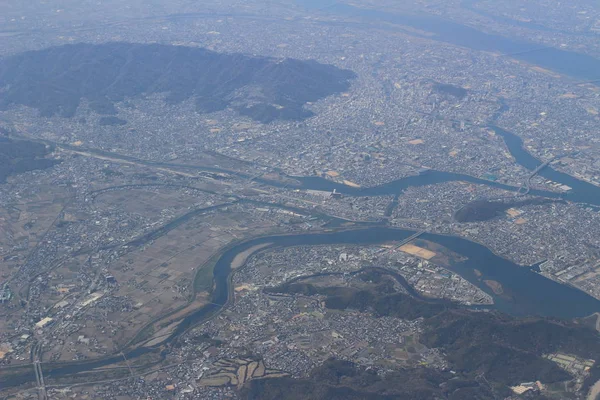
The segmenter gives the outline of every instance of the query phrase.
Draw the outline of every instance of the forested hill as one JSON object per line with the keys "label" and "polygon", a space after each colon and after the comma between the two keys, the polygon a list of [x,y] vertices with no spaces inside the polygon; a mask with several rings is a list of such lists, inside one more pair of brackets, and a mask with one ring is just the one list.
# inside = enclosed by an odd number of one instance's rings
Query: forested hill
{"label": "forested hill", "polygon": [[58,163],[58,160],[45,158],[51,150],[42,144],[24,140],[15,140],[2,136],[0,128],[0,184],[5,183],[7,178],[12,175],[29,171],[48,168]]}
{"label": "forested hill", "polygon": [[111,115],[116,113],[114,103],[128,98],[157,93],[167,93],[167,102],[176,103],[192,98],[200,112],[210,112],[232,107],[242,114],[262,122],[277,120],[301,120],[313,114],[304,108],[305,104],[348,90],[355,73],[312,61],[289,59],[279,60],[266,57],[219,53],[200,48],[154,44],[117,43],[101,44],[74,44],[27,52],[0,60],[0,87],[4,92],[0,102],[0,109],[5,109],[13,103],[37,108],[45,116],[57,115],[72,117],[83,98],[87,99],[92,109],[100,114]]}

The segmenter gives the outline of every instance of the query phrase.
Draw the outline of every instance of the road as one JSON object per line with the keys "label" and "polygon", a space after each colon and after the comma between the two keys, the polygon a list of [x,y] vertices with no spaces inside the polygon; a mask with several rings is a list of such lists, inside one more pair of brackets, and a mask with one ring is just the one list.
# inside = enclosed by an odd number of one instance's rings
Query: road
{"label": "road", "polygon": [[42,348],[42,343],[37,343],[32,347],[32,352],[34,372],[36,377],[36,381],[38,390],[38,400],[48,400],[45,384],[41,362]]}
{"label": "road", "polygon": [[[531,179],[535,176],[543,169],[551,163],[555,158],[553,158],[541,164],[532,171],[525,181],[521,186],[517,192],[515,196],[519,196],[526,195],[529,193],[531,184]],[[524,188],[526,189],[524,193],[521,193],[521,189],[522,189]]]}

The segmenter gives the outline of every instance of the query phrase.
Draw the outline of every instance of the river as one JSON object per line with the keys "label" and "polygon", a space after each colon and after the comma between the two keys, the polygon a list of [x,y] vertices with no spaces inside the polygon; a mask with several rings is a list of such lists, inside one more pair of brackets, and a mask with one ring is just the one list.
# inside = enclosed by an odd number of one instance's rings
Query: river
{"label": "river", "polygon": [[472,27],[429,14],[423,14],[407,15],[357,7],[329,1],[297,0],[299,4],[311,9],[315,9],[339,16],[360,18],[366,21],[402,25],[431,33],[428,39],[444,42],[474,50],[501,53],[526,62],[532,64],[585,81],[594,81],[600,79],[600,60],[591,56],[579,53],[546,46],[515,37],[508,37],[486,33]]}
{"label": "river", "polygon": [[[355,188],[318,177],[301,177],[295,178],[302,183],[302,187],[306,189],[336,191],[344,194],[356,196],[371,196],[394,195],[400,194],[409,187],[430,185],[454,181],[463,181],[483,185],[514,192],[519,191],[518,187],[479,178],[464,174],[431,170],[423,174],[407,177],[381,185],[367,188]],[[578,203],[600,206],[600,187],[567,174],[556,170],[549,165],[538,172],[539,175],[547,179],[569,186],[573,189],[565,194],[543,190],[532,189],[529,193],[531,195],[557,199],[559,198]],[[542,162],[531,154],[524,148],[522,139],[514,134],[496,126],[490,126],[496,133],[502,137],[510,153],[518,164],[531,171],[535,170]]]}
{"label": "river", "polygon": [[[467,260],[453,265],[451,269],[493,296],[498,310],[517,316],[531,315],[550,316],[568,319],[585,316],[600,310],[600,301],[574,288],[554,282],[524,267],[518,265],[496,255],[484,246],[458,237],[426,233],[420,238],[437,243],[468,258]],[[236,255],[252,247],[265,243],[273,243],[268,247],[304,246],[334,244],[368,245],[392,241],[400,241],[415,233],[414,231],[382,227],[372,227],[325,233],[310,233],[295,235],[271,236],[252,240],[235,247],[224,253],[217,263],[215,269],[216,290],[212,302],[224,305],[229,296],[227,278],[231,270],[230,266]],[[484,279],[497,281],[502,285],[508,297],[497,296],[481,281]],[[483,276],[479,279],[475,274],[474,269],[479,270]],[[197,322],[195,317],[190,317],[191,322]]]}
{"label": "river", "polygon": [[[536,315],[569,319],[589,315],[600,310],[600,301],[572,287],[556,283],[536,273],[531,269],[519,266],[494,254],[482,245],[457,237],[429,234],[424,234],[422,238],[442,245],[457,253],[467,257],[466,261],[452,265],[450,269],[488,293],[494,298],[496,309],[515,316]],[[245,242],[225,252],[218,261],[214,271],[215,287],[211,303],[184,319],[169,340],[176,338],[190,326],[200,323],[218,312],[228,301],[230,294],[229,276],[231,271],[230,266],[237,255],[255,246],[270,243],[269,247],[280,246],[339,244],[368,245],[394,240],[401,240],[413,234],[412,231],[380,227],[372,227],[337,232],[266,237]],[[297,177],[301,187],[306,189],[333,190],[355,196],[366,196],[397,195],[410,186],[422,186],[454,181],[463,181],[490,186],[517,192],[517,187],[507,185],[462,174],[439,171],[430,171],[424,174],[404,178],[385,184],[369,188],[354,188],[318,177]],[[540,171],[539,175],[574,188],[567,196],[548,191],[532,190],[530,194],[553,198],[563,197],[567,200],[582,203],[600,205],[600,187],[596,186],[555,170],[549,166]],[[503,139],[516,162],[531,171],[542,162],[527,152],[520,137],[498,127],[491,126]],[[59,364],[45,364],[45,369],[50,376],[65,376],[122,362],[121,355],[105,359],[81,363]],[[31,372],[0,383],[0,387],[12,387],[35,380],[35,375]],[[501,284],[505,295],[497,296],[484,284],[482,280],[492,280]],[[138,348],[125,353],[129,360],[157,350],[148,348]],[[280,187],[289,187],[285,184],[256,178],[263,183]],[[483,274],[480,278],[475,275],[475,268]],[[224,172],[218,167],[210,170]]]}
{"label": "river", "polygon": [[[484,246],[458,237],[426,233],[420,238],[437,243],[468,258],[453,265],[449,268],[494,297],[496,309],[515,316],[537,315],[569,319],[589,315],[600,310],[600,301],[574,288],[557,283],[542,276],[529,269],[513,263],[494,254]],[[321,233],[309,233],[263,237],[243,242],[224,252],[215,265],[214,272],[215,288],[211,297],[212,302],[185,318],[168,340],[173,340],[190,327],[209,318],[222,309],[230,301],[231,292],[230,277],[232,264],[238,255],[256,246],[266,245],[266,248],[336,244],[370,245],[392,241],[400,241],[412,235],[414,231],[382,227],[363,228]],[[59,364],[43,364],[46,376],[66,376],[107,366],[124,361],[120,355],[107,359],[63,365]],[[33,372],[14,377],[9,381],[0,381],[0,387],[12,387],[35,380]],[[126,352],[126,357],[130,360],[158,350],[144,347]],[[499,296],[495,294],[484,284],[482,280],[492,280],[501,284],[505,295]],[[475,273],[475,268],[482,273],[479,278]]]}
{"label": "river", "polygon": [[[600,206],[600,187],[585,181],[576,178],[570,175],[556,170],[549,165],[539,171],[538,175],[550,180],[566,185],[572,188],[564,197],[565,200],[581,203],[591,204],[596,206]],[[496,126],[490,126],[496,133],[502,137],[515,161],[522,166],[530,170],[533,170],[542,163],[541,161],[529,153],[523,146],[523,140],[518,136],[514,134]]]}
{"label": "river", "polygon": [[[439,244],[466,257],[465,261],[453,265],[449,268],[490,294],[495,299],[495,309],[517,316],[536,315],[570,319],[589,315],[600,310],[600,301],[574,288],[551,281],[528,268],[521,267],[494,254],[484,246],[461,238],[425,233],[422,238]],[[552,48],[539,50],[540,46],[529,42],[484,33],[472,28],[433,16],[408,16],[361,9],[349,6],[310,0],[313,5],[333,13],[410,26],[433,33],[433,39],[477,50],[501,52],[531,63],[580,79],[591,80],[600,79],[600,60],[585,55]],[[230,280],[231,264],[237,255],[253,247],[268,243],[270,247],[335,244],[369,245],[394,240],[401,240],[413,234],[412,231],[380,227],[373,227],[326,233],[312,233],[265,237],[244,242],[226,251],[219,259],[214,270],[215,289],[212,295],[211,303],[185,318],[169,340],[173,340],[188,328],[209,318],[225,306],[231,295]],[[437,171],[431,171],[424,174],[405,178],[371,188],[353,188],[320,178],[309,177],[299,178],[302,188],[339,191],[346,194],[364,196],[397,195],[410,186],[421,186],[452,181],[465,181],[515,191],[519,188],[466,175]],[[600,205],[600,188],[548,167],[541,170],[539,175],[574,188],[565,198],[575,202]],[[72,364],[43,364],[47,376],[66,376],[122,362],[121,355],[106,359]],[[496,127],[492,128],[503,138],[515,160],[527,169],[532,170],[541,163],[524,149],[520,137]],[[0,387],[11,387],[36,380],[32,372],[0,382]],[[483,279],[496,281],[502,285],[505,295],[497,296],[483,283]],[[157,350],[146,348],[139,348],[125,353],[129,360]],[[530,194],[553,198],[561,197],[558,193],[533,189]],[[261,182],[277,186],[287,186],[268,181]],[[483,274],[480,278],[475,275],[475,268]]]}

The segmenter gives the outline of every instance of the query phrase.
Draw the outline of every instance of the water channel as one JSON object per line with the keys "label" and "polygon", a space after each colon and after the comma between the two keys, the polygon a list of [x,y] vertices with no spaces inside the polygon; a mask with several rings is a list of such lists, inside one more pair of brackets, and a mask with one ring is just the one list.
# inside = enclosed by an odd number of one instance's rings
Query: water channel
{"label": "water channel", "polygon": [[[461,181],[484,185],[517,193],[519,187],[509,185],[464,174],[432,170],[422,174],[404,178],[381,185],[367,188],[356,188],[317,177],[303,177],[297,178],[302,184],[302,188],[317,190],[337,191],[344,194],[356,196],[376,196],[400,194],[410,186],[423,186],[455,181]],[[600,206],[600,187],[567,174],[556,170],[549,165],[538,172],[539,175],[545,178],[573,188],[566,194],[544,190],[531,189],[529,194],[548,198],[559,198],[578,203]],[[529,153],[523,146],[523,142],[521,138],[510,132],[496,126],[490,126],[494,131],[503,138],[508,150],[518,164],[531,171],[535,170],[542,162]]]}
{"label": "water channel", "polygon": [[[556,317],[569,319],[589,315],[600,310],[600,301],[574,288],[554,282],[536,273],[531,269],[517,265],[494,254],[484,246],[458,237],[433,234],[421,235],[421,238],[441,245],[468,258],[453,265],[449,268],[494,297],[496,309],[515,316],[535,315]],[[231,263],[238,254],[252,247],[266,243],[273,243],[267,248],[295,246],[308,246],[333,244],[370,245],[392,241],[400,241],[412,235],[413,231],[383,227],[372,227],[332,232],[269,236],[250,240],[235,246],[224,253],[217,262],[214,271],[215,288],[212,294],[211,303],[185,318],[178,328],[168,340],[173,340],[190,327],[212,316],[228,303],[231,295],[230,284]],[[48,377],[69,375],[111,365],[124,361],[120,355],[106,359],[69,365],[51,364],[44,367]],[[24,374],[7,382],[0,381],[0,385],[14,386],[36,379],[33,373]],[[500,296],[495,295],[481,280],[493,280],[501,284],[505,293]],[[125,353],[128,360],[133,359],[157,350],[143,347]],[[475,268],[482,273],[479,278],[475,273]]]}
{"label": "water channel", "polygon": [[317,10],[338,16],[360,18],[367,22],[381,22],[412,27],[432,34],[428,39],[434,40],[468,48],[473,50],[500,53],[583,81],[595,81],[600,79],[600,60],[591,56],[579,53],[546,46],[518,38],[486,33],[477,29],[440,17],[429,14],[419,14],[407,15],[357,7],[328,0],[322,2],[314,0],[297,0],[297,3],[309,9]]}
{"label": "water channel", "polygon": [[[422,238],[439,244],[468,258],[467,260],[450,266],[452,270],[493,296],[498,310],[517,316],[530,315],[550,316],[569,319],[589,315],[600,310],[600,301],[574,288],[559,284],[536,273],[531,269],[517,265],[494,254],[484,246],[458,237],[429,234],[424,234]],[[600,60],[581,54],[552,48],[540,49],[538,45],[523,41],[484,33],[472,28],[433,16],[405,16],[332,3],[327,12],[405,25],[434,33],[433,39],[477,50],[500,52],[511,56],[579,79],[590,80],[600,79]],[[169,340],[173,340],[189,327],[201,322],[218,312],[230,299],[230,264],[237,254],[261,243],[274,243],[270,247],[335,244],[367,245],[400,240],[412,235],[412,231],[380,227],[371,227],[337,232],[274,236],[255,239],[240,244],[226,251],[218,261],[214,270],[215,289],[212,295],[212,303],[204,307],[186,318]],[[519,188],[466,175],[437,171],[431,171],[425,174],[405,178],[372,188],[358,189],[319,178],[299,178],[302,188],[322,190],[334,190],[351,195],[368,196],[398,194],[410,186],[422,186],[453,181],[464,181],[515,191]],[[600,188],[548,167],[539,172],[541,176],[574,188],[565,198],[567,200],[600,206]],[[66,376],[122,362],[121,355],[101,360],[68,364],[45,364],[44,369],[48,376]],[[542,163],[524,149],[520,137],[496,127],[492,127],[504,140],[511,153],[518,163],[531,170]],[[0,381],[0,387],[12,387],[36,380],[33,372],[13,377],[8,381]],[[501,284],[505,294],[497,297],[480,279],[493,280]],[[129,360],[157,350],[146,348],[139,348],[125,353]],[[561,195],[548,191],[532,190],[530,194],[558,199]],[[323,2],[310,0],[312,5],[323,9]],[[480,278],[475,275],[474,268],[484,275]],[[261,181],[268,185],[274,182]]]}
{"label": "water channel", "polygon": [[[465,261],[453,265],[449,268],[494,297],[496,309],[515,316],[536,315],[569,319],[589,315],[600,310],[600,301],[572,287],[554,282],[536,273],[533,269],[517,265],[496,255],[484,246],[458,237],[426,233],[421,238],[437,243],[466,257]],[[175,339],[188,328],[209,318],[225,306],[230,296],[230,264],[236,255],[254,246],[266,243],[274,243],[268,247],[304,246],[334,244],[368,245],[402,240],[412,235],[414,231],[381,227],[370,227],[326,233],[311,233],[265,237],[251,240],[238,245],[225,252],[218,261],[214,270],[215,289],[212,295],[211,303],[184,319],[169,340]],[[519,188],[466,175],[437,171],[431,171],[424,174],[409,177],[371,188],[354,188],[320,178],[308,177],[298,178],[303,188],[319,190],[334,190],[351,195],[372,196],[399,194],[409,186],[422,186],[453,181],[465,181],[515,191]],[[589,204],[600,205],[600,188],[548,167],[540,171],[540,175],[574,188],[564,199]],[[45,365],[48,376],[65,376],[112,365],[124,361],[120,355],[105,359],[80,363]],[[519,137],[498,127],[492,127],[504,140],[510,152],[518,163],[531,171],[542,163],[525,150]],[[31,372],[0,383],[0,387],[12,387],[35,380],[35,375]],[[142,347],[126,352],[127,359],[133,359],[157,350]],[[492,280],[502,284],[504,294],[498,297],[482,281]],[[562,196],[553,192],[531,190],[531,194],[554,198]],[[286,186],[268,181],[262,183],[278,186]],[[475,269],[481,272],[481,277],[476,276]],[[170,223],[183,223],[177,220]]]}

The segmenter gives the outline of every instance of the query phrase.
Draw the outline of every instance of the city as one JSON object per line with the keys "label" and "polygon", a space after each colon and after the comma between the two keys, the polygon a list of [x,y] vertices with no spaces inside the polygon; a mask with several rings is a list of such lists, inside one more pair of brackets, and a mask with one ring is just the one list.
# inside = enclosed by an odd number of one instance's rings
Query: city
{"label": "city", "polygon": [[[26,6],[13,1],[2,7],[0,46],[0,142],[30,146],[33,156],[1,150],[0,222],[0,397],[9,399],[98,398],[114,399],[157,398],[198,399],[249,398],[256,386],[309,380],[333,359],[352,363],[358,371],[374,371],[383,379],[401,371],[435,371],[439,384],[423,383],[431,398],[451,398],[451,379],[465,381],[482,398],[594,399],[600,391],[596,345],[584,328],[597,335],[600,304],[600,90],[598,80],[600,9],[591,1],[567,5],[541,0],[523,6],[520,1],[372,2],[319,4],[309,1],[223,1],[202,5],[182,1],[91,4],[66,0],[59,6],[47,2]],[[208,51],[221,63],[260,67],[249,84],[212,91],[217,105],[181,84],[168,92],[156,89],[166,78],[157,77],[155,86],[142,88],[143,67],[135,96],[109,96],[99,105],[86,81],[76,91],[32,88],[34,100],[14,91],[27,62],[49,74],[63,61],[129,43],[158,60],[174,54]],[[513,368],[518,377],[459,363],[454,353],[466,349],[441,342],[433,333],[441,318],[492,319],[497,313],[510,315],[514,322],[493,322],[515,327],[532,317],[570,329],[590,348],[563,343],[524,349],[509,341],[480,345],[518,350],[517,358],[536,366],[535,372]],[[78,93],[72,116],[44,112],[43,106],[63,102],[70,92]],[[401,299],[423,314],[382,312],[382,302]],[[309,90],[291,90],[293,80],[318,83]],[[272,70],[291,79],[257,79]],[[108,53],[91,62],[119,63]],[[74,57],[68,44],[88,46]],[[73,85],[86,74],[71,71]],[[349,377],[348,387],[361,392]]]}

